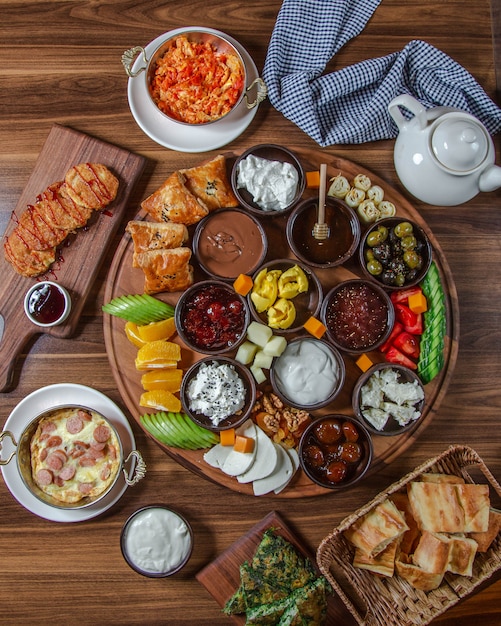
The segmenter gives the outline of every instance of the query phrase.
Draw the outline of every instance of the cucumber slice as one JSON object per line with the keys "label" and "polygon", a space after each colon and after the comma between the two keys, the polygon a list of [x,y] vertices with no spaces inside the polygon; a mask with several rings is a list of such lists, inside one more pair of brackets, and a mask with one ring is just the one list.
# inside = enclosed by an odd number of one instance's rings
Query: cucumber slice
{"label": "cucumber slice", "polygon": [[172,317],[173,317],[175,308],[147,294],[137,294],[135,295],[126,295],[117,297],[102,306],[102,311],[109,314],[121,318],[139,325],[142,325]]}
{"label": "cucumber slice", "polygon": [[185,433],[195,444],[197,448],[211,447],[213,445],[219,442],[219,437],[212,432],[197,425],[184,413],[168,413],[169,418],[175,420],[179,426]]}
{"label": "cucumber slice", "polygon": [[420,347],[420,354],[417,365],[417,372],[424,384],[428,383],[440,372],[444,365],[444,343],[447,330],[445,295],[442,287],[439,270],[433,261],[421,285],[428,302],[428,309],[424,314],[424,331],[421,338]]}

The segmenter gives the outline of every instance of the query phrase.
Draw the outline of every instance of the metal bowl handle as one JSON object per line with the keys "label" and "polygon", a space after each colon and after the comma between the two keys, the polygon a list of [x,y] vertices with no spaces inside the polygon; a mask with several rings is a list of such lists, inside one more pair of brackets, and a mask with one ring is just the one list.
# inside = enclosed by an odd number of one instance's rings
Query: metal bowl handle
{"label": "metal bowl handle", "polygon": [[[263,101],[265,100],[268,94],[268,90],[266,85],[262,78],[257,77],[247,88],[244,95],[246,102],[247,109],[252,109],[257,106]],[[255,86],[257,90],[255,99],[253,101],[249,101],[249,97],[248,92],[254,88]]]}
{"label": "metal bowl handle", "polygon": [[[1,445],[1,443],[5,437],[9,437],[11,440],[14,446],[18,445],[14,436],[12,432],[8,431],[3,431],[0,435],[0,443]],[[14,450],[7,459],[0,459],[0,466],[3,466],[8,464],[16,454],[16,450]],[[0,452],[2,450],[2,446],[0,445]]]}
{"label": "metal bowl handle", "polygon": [[[125,51],[122,55],[121,60],[123,65],[126,72],[129,77],[134,78],[147,68],[148,60],[146,54],[146,50],[140,46],[136,46]],[[141,54],[144,65],[139,67],[136,71],[131,70],[134,63],[139,54]]]}
{"label": "metal bowl handle", "polygon": [[123,463],[126,464],[133,458],[137,459],[136,460],[136,464],[129,477],[129,475],[124,467],[123,472],[126,484],[129,486],[132,486],[138,483],[145,476],[146,472],[146,464],[142,456],[138,450],[132,450]]}

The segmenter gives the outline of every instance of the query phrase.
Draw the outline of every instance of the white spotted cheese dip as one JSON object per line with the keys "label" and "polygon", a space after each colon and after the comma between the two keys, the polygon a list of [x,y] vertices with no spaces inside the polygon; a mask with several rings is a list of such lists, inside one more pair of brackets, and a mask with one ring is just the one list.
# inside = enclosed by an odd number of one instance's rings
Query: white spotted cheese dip
{"label": "white spotted cheese dip", "polygon": [[296,168],[288,162],[273,161],[250,155],[239,163],[238,170],[237,184],[238,188],[245,188],[253,197],[254,202],[260,206],[264,211],[274,211],[283,210],[292,203],[297,191],[299,177]]}
{"label": "white spotted cheese dip", "polygon": [[211,419],[215,427],[224,419],[236,413],[244,407],[246,391],[243,382],[236,371],[233,365],[214,362],[200,364],[198,372],[189,382],[187,388],[187,398],[190,410],[194,413],[200,413]]}

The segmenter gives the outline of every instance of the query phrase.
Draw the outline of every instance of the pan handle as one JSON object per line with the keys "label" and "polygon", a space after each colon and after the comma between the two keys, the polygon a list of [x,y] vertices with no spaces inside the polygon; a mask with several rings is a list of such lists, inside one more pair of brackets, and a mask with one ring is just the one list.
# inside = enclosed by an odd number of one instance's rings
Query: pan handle
{"label": "pan handle", "polygon": [[135,458],[136,462],[135,466],[132,471],[128,474],[126,469],[123,467],[123,472],[126,484],[129,486],[132,486],[136,484],[145,476],[146,472],[146,464],[140,452],[136,450],[132,450],[127,457],[124,462],[124,464],[128,463],[131,459],[131,458]]}
{"label": "pan handle", "polygon": [[[146,54],[146,50],[140,46],[136,46],[125,51],[122,55],[121,60],[123,65],[126,72],[129,77],[134,78],[147,68],[148,60]],[[137,58],[141,54],[144,65],[140,66],[137,70],[133,71],[132,68]]]}
{"label": "pan handle", "polygon": [[[13,445],[17,447],[17,443],[15,438],[12,432],[8,431],[3,431],[0,435],[0,451],[2,448],[1,443],[5,437],[9,437],[12,441]],[[7,459],[0,459],[0,466],[3,466],[8,464],[16,454],[16,451],[14,450]]]}
{"label": "pan handle", "polygon": [[[247,109],[252,109],[257,106],[266,99],[268,92],[267,87],[263,79],[258,77],[247,88],[244,95],[246,102]],[[249,93],[255,86],[257,91],[254,101],[249,101]]]}

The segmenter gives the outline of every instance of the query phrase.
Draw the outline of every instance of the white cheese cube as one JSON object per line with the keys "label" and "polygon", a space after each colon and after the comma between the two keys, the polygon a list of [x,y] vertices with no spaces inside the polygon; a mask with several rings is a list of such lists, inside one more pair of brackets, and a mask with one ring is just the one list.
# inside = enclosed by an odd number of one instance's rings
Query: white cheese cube
{"label": "white cheese cube", "polygon": [[252,362],[258,349],[257,345],[249,341],[244,341],[239,347],[236,354],[235,359],[239,362],[246,365]]}
{"label": "white cheese cube", "polygon": [[247,338],[248,340],[262,348],[264,347],[271,337],[273,333],[271,329],[267,326],[258,322],[254,321],[249,324],[247,331]]}
{"label": "white cheese cube", "polygon": [[281,355],[287,346],[287,340],[282,336],[274,335],[276,336],[272,336],[263,348],[264,353],[273,357],[277,357]]}

